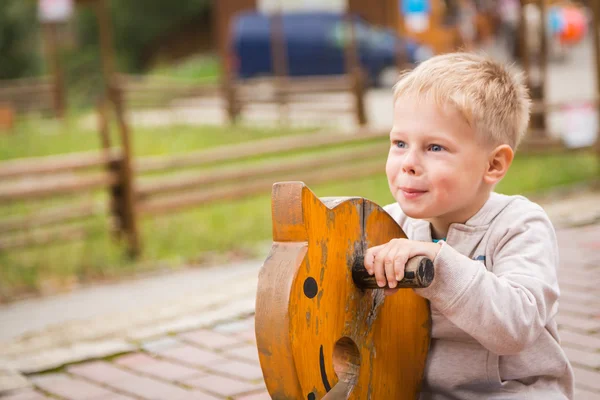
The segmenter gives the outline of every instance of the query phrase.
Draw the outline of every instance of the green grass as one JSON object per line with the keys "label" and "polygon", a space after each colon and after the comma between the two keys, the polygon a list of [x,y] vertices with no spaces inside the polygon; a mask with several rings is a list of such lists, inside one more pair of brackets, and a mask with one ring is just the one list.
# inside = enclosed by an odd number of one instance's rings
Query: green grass
{"label": "green grass", "polygon": [[209,56],[202,56],[200,57],[193,57],[173,65],[162,65],[155,68],[149,72],[150,76],[154,75],[165,76],[191,82],[206,83],[211,83],[218,82],[220,73],[219,61],[217,57]]}
{"label": "green grass", "polygon": [[[132,136],[133,152],[135,156],[144,156],[179,153],[208,148],[221,145],[232,144],[286,135],[310,132],[316,129],[289,129],[246,127],[241,126],[222,128],[214,126],[195,127],[174,125],[170,127],[149,128],[145,127],[132,129]],[[71,120],[64,123],[50,120],[42,120],[28,119],[19,121],[13,134],[6,134],[0,135],[0,161],[24,157],[35,157],[99,149],[101,145],[100,135],[94,130],[82,129],[79,122]],[[118,146],[119,142],[116,128],[112,127],[111,132],[111,143]]]}
{"label": "green grass", "polygon": [[[238,258],[265,257],[271,237],[270,192],[233,202],[218,202],[163,216],[147,216],[140,220],[140,232],[144,250],[139,260],[133,262],[126,255],[126,248],[108,234],[107,218],[100,217],[92,220],[86,225],[88,236],[85,240],[0,253],[0,301],[25,292],[49,292],[83,282],[111,279],[145,271],[176,268],[186,265],[225,261]],[[136,129],[133,135],[134,149],[137,156],[179,153],[227,144],[248,143],[261,138],[302,133],[298,130],[264,129],[243,127],[233,128],[199,127],[172,127],[151,129]],[[574,155],[517,156],[510,172],[497,188],[499,192],[510,194],[528,194],[557,186],[585,181],[595,177],[597,165],[592,153]],[[78,124],[72,123],[62,130],[60,126],[31,124],[23,124],[16,134],[0,137],[0,160],[95,149],[100,145],[95,132],[76,129]],[[309,185],[318,196],[363,196],[383,205],[392,202],[383,170],[382,173],[371,177],[317,185]],[[45,202],[21,203],[0,207],[0,216],[15,213],[21,214],[47,205],[64,203],[65,199],[53,199]],[[101,204],[106,204],[106,193],[96,193],[92,198]],[[340,149],[341,145],[311,151],[324,152]],[[241,169],[248,163],[262,160],[252,160],[238,164]],[[291,152],[286,158],[309,152]],[[378,139],[384,147],[386,139]],[[67,201],[75,200],[70,196]]]}

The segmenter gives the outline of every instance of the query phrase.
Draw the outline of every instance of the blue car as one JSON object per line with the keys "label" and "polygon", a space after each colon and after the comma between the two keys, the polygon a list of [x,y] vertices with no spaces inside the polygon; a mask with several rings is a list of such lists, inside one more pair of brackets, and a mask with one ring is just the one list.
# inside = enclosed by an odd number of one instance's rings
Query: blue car
{"label": "blue car", "polygon": [[[349,38],[343,13],[327,12],[295,12],[282,14],[284,35],[287,48],[287,60],[288,76],[307,76],[338,75],[346,72],[344,44]],[[431,49],[414,41],[399,38],[392,30],[376,28],[357,16],[352,16],[358,46],[360,62],[367,74],[370,84],[379,85],[389,85],[389,72],[395,71],[397,48],[404,49],[406,60],[409,64],[419,63],[432,55]],[[273,75],[273,68],[271,54],[271,19],[269,15],[256,12],[246,12],[238,15],[233,21],[231,29],[233,60],[237,77],[241,79]]]}

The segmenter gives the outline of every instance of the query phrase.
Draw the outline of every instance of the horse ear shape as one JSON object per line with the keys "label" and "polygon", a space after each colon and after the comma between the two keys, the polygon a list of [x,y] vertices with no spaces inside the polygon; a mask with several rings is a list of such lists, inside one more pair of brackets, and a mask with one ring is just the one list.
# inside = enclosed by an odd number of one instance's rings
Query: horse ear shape
{"label": "horse ear shape", "polygon": [[285,242],[306,241],[308,234],[304,219],[305,210],[308,199],[316,197],[306,186],[303,182],[282,182],[273,184],[272,193],[272,210],[273,242]]}

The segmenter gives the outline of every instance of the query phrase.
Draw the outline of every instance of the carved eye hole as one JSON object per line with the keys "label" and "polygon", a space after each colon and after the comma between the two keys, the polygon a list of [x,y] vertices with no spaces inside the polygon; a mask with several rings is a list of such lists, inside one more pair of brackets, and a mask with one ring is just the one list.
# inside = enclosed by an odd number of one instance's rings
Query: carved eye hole
{"label": "carved eye hole", "polygon": [[309,277],[304,281],[303,290],[305,295],[309,298],[313,298],[317,295],[318,291],[318,285],[315,279],[311,277]]}

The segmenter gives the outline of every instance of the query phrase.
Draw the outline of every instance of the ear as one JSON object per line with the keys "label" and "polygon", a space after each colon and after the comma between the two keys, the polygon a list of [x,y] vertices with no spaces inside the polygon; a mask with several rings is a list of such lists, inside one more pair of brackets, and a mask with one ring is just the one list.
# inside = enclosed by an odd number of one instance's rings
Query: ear
{"label": "ear", "polygon": [[491,185],[495,185],[506,175],[514,157],[514,152],[509,145],[504,144],[497,147],[491,152],[488,161],[488,165],[483,178],[485,182]]}

